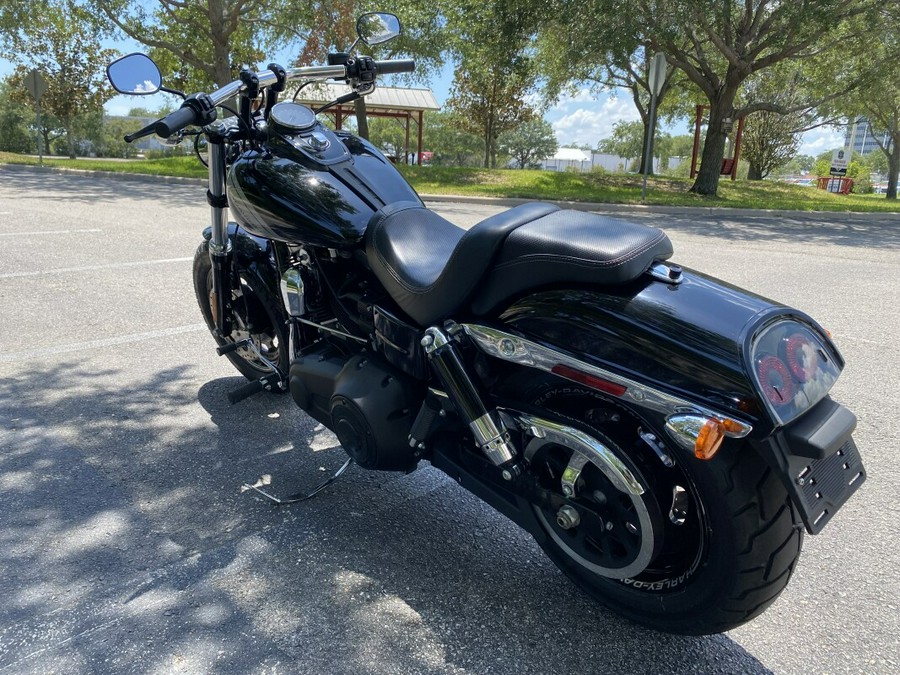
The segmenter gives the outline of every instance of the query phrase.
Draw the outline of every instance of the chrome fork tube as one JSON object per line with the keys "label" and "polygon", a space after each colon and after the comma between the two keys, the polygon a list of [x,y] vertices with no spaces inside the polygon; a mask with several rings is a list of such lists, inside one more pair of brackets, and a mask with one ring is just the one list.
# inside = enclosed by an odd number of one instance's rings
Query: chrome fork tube
{"label": "chrome fork tube", "polygon": [[209,254],[213,272],[212,305],[217,333],[223,337],[231,334],[232,330],[231,322],[232,310],[231,305],[232,295],[229,280],[229,267],[228,263],[229,245],[227,234],[227,204],[225,190],[225,143],[215,123],[207,127],[208,145],[208,161],[209,181],[207,198],[211,208],[211,237],[209,245]]}

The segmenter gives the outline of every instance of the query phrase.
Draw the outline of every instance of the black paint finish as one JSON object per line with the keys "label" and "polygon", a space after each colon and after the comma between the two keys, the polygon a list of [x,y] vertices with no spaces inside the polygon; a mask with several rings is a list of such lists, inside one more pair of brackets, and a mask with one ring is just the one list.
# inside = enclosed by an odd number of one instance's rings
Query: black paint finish
{"label": "black paint finish", "polygon": [[232,165],[227,181],[229,202],[234,218],[251,234],[278,241],[341,249],[354,247],[361,242],[371,216],[384,204],[399,201],[421,202],[417,194],[390,162],[370,143],[344,133],[335,133],[318,124],[311,132],[322,135],[329,141],[328,147],[320,153],[311,151],[305,138],[308,134],[285,136],[272,133],[268,146],[269,152],[251,151],[244,154]]}
{"label": "black paint finish", "polygon": [[522,299],[503,312],[501,320],[531,339],[562,349],[586,361],[692,400],[704,401],[715,408],[733,412],[754,423],[764,419],[769,430],[772,426],[746,373],[744,345],[761,326],[777,316],[797,315],[789,308],[726,283],[690,270],[685,270],[682,284],[672,285],[643,277],[634,283],[615,288],[558,290],[545,291]]}

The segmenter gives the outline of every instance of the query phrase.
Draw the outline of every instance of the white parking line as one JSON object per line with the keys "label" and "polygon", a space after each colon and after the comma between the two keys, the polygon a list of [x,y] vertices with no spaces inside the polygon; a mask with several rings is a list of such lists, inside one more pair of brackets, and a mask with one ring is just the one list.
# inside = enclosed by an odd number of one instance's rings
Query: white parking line
{"label": "white parking line", "polygon": [[175,263],[193,261],[192,257],[164,259],[118,263],[112,263],[103,265],[63,268],[49,270],[22,272],[0,274],[0,279],[28,277],[39,276],[47,274],[64,274],[80,272],[133,267],[147,265]]}
{"label": "white parking line", "polygon": [[32,349],[16,352],[0,354],[0,363],[16,362],[56,355],[102,348],[117,345],[171,336],[186,333],[207,330],[206,323],[197,323],[188,325],[135,334],[114,337],[77,343],[69,343],[62,345]]}
{"label": "white parking line", "polygon": [[0,237],[7,236],[22,236],[45,235],[71,234],[80,233],[97,233],[103,231],[100,229],[77,229],[73,230],[40,231],[22,232],[10,232],[0,233]]}

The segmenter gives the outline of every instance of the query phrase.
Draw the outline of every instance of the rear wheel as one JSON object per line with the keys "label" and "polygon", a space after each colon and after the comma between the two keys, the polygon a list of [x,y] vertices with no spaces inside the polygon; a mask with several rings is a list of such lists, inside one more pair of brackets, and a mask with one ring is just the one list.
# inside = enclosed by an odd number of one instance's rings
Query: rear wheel
{"label": "rear wheel", "polygon": [[552,498],[532,507],[545,534],[541,546],[564,573],[611,609],[639,623],[672,633],[707,634],[728,630],[761,614],[785,588],[799,556],[803,538],[802,522],[779,479],[758,454],[744,442],[726,442],[713,461],[700,461],[676,447],[659,448],[675,462],[668,468],[648,442],[649,426],[629,411],[601,398],[595,392],[546,381],[527,400],[545,410],[555,411],[557,420],[585,431],[609,448],[641,481],[646,493],[636,498],[617,490],[597,467],[587,463],[572,488],[560,478],[573,458],[571,449],[546,444],[534,455],[530,468]]}
{"label": "rear wheel", "polygon": [[[232,290],[232,332],[224,338],[216,334],[213,310],[215,303],[212,268],[209,257],[208,243],[204,242],[198,248],[193,260],[193,278],[195,293],[202,315],[214,338],[220,346],[250,338],[260,354],[286,372],[289,366],[288,339],[279,311],[272,298],[263,289],[255,288],[252,280],[241,276],[239,287]],[[256,380],[272,371],[260,358],[255,350],[247,345],[225,355],[240,373],[250,380]],[[281,389],[273,388],[275,392],[281,393]]]}

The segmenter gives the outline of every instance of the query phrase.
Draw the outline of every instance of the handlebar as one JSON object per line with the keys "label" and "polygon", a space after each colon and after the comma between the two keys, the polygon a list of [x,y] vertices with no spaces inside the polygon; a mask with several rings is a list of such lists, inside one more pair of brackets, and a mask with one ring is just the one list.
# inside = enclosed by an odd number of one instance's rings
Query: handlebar
{"label": "handlebar", "polygon": [[408,72],[413,72],[415,69],[415,61],[411,59],[404,60],[375,61],[376,74],[396,74]]}
{"label": "handlebar", "polygon": [[[181,108],[133,135],[131,139],[154,132],[161,137],[166,138],[189,126],[196,124],[199,118],[198,112],[187,101]],[[291,68],[287,70],[285,81],[306,80],[346,79],[347,75],[346,67],[342,65]],[[411,72],[415,69],[415,60],[400,60],[374,61],[376,74],[389,74]],[[243,91],[248,87],[240,80],[236,80],[209,94],[208,98],[214,107]],[[277,74],[271,70],[265,70],[257,73],[258,86],[262,88],[277,84],[278,80]]]}
{"label": "handlebar", "polygon": [[154,132],[162,138],[166,138],[193,124],[197,118],[195,110],[189,107],[183,107],[167,115],[153,125]]}

